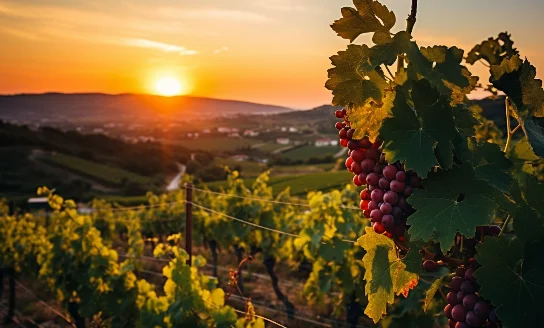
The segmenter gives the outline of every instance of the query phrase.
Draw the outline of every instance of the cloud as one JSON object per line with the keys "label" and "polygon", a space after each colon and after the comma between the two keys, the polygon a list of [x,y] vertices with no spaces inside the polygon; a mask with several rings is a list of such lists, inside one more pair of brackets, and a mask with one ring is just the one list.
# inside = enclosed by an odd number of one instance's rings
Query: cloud
{"label": "cloud", "polygon": [[188,49],[182,46],[159,42],[145,39],[128,38],[123,40],[123,44],[130,46],[144,48],[154,49],[166,52],[172,52],[177,53],[181,55],[194,55],[199,53],[195,50]]}

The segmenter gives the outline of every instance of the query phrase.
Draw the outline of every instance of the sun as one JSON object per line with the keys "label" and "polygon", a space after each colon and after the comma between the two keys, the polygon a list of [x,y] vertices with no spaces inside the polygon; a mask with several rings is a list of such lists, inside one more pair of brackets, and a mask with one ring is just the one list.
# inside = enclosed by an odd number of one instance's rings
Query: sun
{"label": "sun", "polygon": [[181,84],[180,81],[174,78],[170,77],[164,77],[157,80],[155,86],[156,93],[163,96],[173,96],[182,94],[183,89]]}

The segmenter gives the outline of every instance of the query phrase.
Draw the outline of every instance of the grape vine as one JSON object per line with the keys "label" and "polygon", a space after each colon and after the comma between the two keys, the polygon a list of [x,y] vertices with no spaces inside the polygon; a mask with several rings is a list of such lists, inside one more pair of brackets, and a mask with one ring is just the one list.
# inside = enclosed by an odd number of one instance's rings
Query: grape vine
{"label": "grape vine", "polygon": [[[544,153],[544,127],[539,120],[544,114],[544,91],[541,80],[536,79],[536,69],[526,60],[522,60],[509,34],[502,33],[477,45],[465,56],[462,48],[442,46],[419,47],[412,37],[416,20],[418,0],[413,0],[405,31],[391,32],[397,18],[386,6],[375,0],[353,0],[355,7],[342,8],[342,17],[330,26],[337,34],[350,42],[346,50],[332,56],[326,87],[333,93],[333,105],[346,107],[335,112],[341,145],[348,148],[347,169],[354,174],[352,183],[363,188],[360,206],[364,216],[371,219],[372,227],[358,241],[367,253],[363,258],[369,303],[364,312],[377,323],[387,311],[387,304],[395,304],[394,295],[406,294],[423,281],[428,281],[424,311],[432,301],[445,304],[444,313],[451,327],[505,327],[538,326],[543,318],[538,309],[544,305],[536,295],[543,289],[543,266],[535,261],[535,247],[544,241],[544,208],[537,198],[543,187],[538,181],[538,167]],[[467,96],[478,87],[492,91],[495,98],[500,99],[499,92],[504,94],[507,130],[503,141],[497,128],[483,117],[479,108],[472,106]],[[489,86],[481,86],[466,66],[484,62],[490,72]],[[373,45],[354,43],[359,35],[372,34]],[[444,270],[450,271],[453,278],[428,276]],[[434,297],[443,287],[451,290],[444,298]],[[393,238],[394,242],[386,243],[386,237]]]}

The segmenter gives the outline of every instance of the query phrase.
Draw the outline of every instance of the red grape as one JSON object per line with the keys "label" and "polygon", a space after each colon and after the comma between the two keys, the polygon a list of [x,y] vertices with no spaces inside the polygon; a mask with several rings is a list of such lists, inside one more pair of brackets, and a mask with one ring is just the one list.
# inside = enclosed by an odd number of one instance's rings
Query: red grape
{"label": "red grape", "polygon": [[373,228],[375,232],[379,234],[383,234],[385,232],[385,228],[383,226],[380,222],[376,222],[375,224],[374,222]]}
{"label": "red grape", "polygon": [[361,181],[361,185],[367,184],[366,183],[366,178],[367,174],[363,172],[361,172],[361,174],[360,172],[358,176],[360,183]]}
{"label": "red grape", "polygon": [[347,136],[347,132],[346,128],[344,128],[340,130],[339,133],[339,138],[342,139],[348,139]]}
{"label": "red grape", "polygon": [[359,176],[357,175],[356,174],[353,178],[353,183],[358,186],[361,186],[365,183],[361,183],[359,179]]}
{"label": "red grape", "polygon": [[384,214],[391,214],[393,208],[391,204],[387,203],[383,203],[380,207],[380,211]]}
{"label": "red grape", "polygon": [[343,147],[347,147],[348,141],[347,139],[341,138],[340,143],[341,146]]}
{"label": "red grape", "polygon": [[403,192],[405,187],[405,183],[404,182],[396,181],[398,180],[393,180],[392,182],[391,180],[390,186],[391,190],[395,192],[399,193]]}
{"label": "red grape", "polygon": [[[389,215],[383,215],[382,220],[381,218],[382,225],[386,228],[390,228],[394,226],[394,220],[393,216]],[[381,214],[381,211],[380,212]]]}
{"label": "red grape", "polygon": [[367,175],[366,180],[367,184],[373,186],[377,185],[379,181],[380,177],[378,174],[374,173],[371,173]]}
{"label": "red grape", "polygon": [[342,115],[343,117],[347,115],[347,111],[345,108],[341,110]]}
{"label": "red grape", "polygon": [[366,136],[362,139],[361,140],[361,147],[366,149],[370,147],[371,145],[371,144],[368,137]]}
{"label": "red grape", "polygon": [[447,318],[451,319],[451,313],[453,306],[451,304],[447,304],[445,308],[444,309],[444,313]]}
{"label": "red grape", "polygon": [[352,139],[355,132],[355,130],[351,128],[351,130],[350,128],[347,132],[347,137],[348,139]]}
{"label": "red grape", "polygon": [[426,260],[423,264],[423,269],[427,272],[435,272],[438,268],[438,266],[436,262],[432,260]]}
{"label": "red grape", "polygon": [[362,172],[361,165],[359,162],[353,162],[351,165],[351,170],[349,170],[355,174],[358,174]]}
{"label": "red grape", "polygon": [[380,188],[384,190],[388,190],[390,186],[390,182],[384,177],[380,178],[380,179],[378,184]]}
{"label": "red grape", "polygon": [[368,205],[369,201],[367,200],[362,200],[360,203],[360,207],[362,210],[366,210],[368,209]]}
{"label": "red grape", "polygon": [[463,322],[457,322],[455,326],[455,328],[470,328],[470,327],[467,323]]}
{"label": "red grape", "polygon": [[[398,201],[399,198],[398,197],[397,193],[396,193],[392,191],[387,191],[384,195],[384,201],[391,204],[391,205],[395,205]],[[368,181],[368,176],[367,178],[367,183]]]}
{"label": "red grape", "polygon": [[368,159],[364,159],[361,163],[361,165],[363,172],[370,173],[372,174],[375,163],[373,160],[366,158]]}
{"label": "red grape", "polygon": [[467,312],[463,305],[458,304],[453,307],[451,313],[452,319],[458,321],[465,321],[466,312]]}
{"label": "red grape", "polygon": [[366,151],[367,158],[371,159],[375,161],[379,160],[380,154],[378,150],[373,148],[371,148]]}
{"label": "red grape", "polygon": [[369,191],[366,189],[365,189],[361,191],[360,196],[361,200],[369,200],[371,199],[371,195]]}
{"label": "red grape", "polygon": [[379,209],[378,203],[373,201],[370,201],[368,205],[369,210],[373,211],[371,210]]}
{"label": "red grape", "polygon": [[382,219],[383,214],[382,213],[379,209],[375,209],[371,211],[370,216],[372,220],[372,222],[380,222]]}
{"label": "red grape", "polygon": [[335,112],[335,116],[338,118],[343,118],[344,116],[344,115],[342,111],[343,110],[336,110]]}
{"label": "red grape", "polygon": [[344,128],[345,123],[343,122],[336,122],[335,126],[337,130],[340,130]]}
{"label": "red grape", "polygon": [[348,143],[348,149],[353,150],[360,148],[360,144],[359,140],[349,140]]}
{"label": "red grape", "polygon": [[365,152],[363,152],[363,150],[358,149],[351,151],[350,157],[356,162],[357,162],[361,163],[365,158]]}
{"label": "red grape", "polygon": [[379,203],[379,202],[383,201],[384,193],[384,191],[380,189],[376,189],[371,192],[371,199],[374,201]]}
{"label": "red grape", "polygon": [[391,180],[395,179],[395,177],[397,173],[397,168],[393,165],[387,165],[383,170],[383,176],[387,179],[391,181]]}

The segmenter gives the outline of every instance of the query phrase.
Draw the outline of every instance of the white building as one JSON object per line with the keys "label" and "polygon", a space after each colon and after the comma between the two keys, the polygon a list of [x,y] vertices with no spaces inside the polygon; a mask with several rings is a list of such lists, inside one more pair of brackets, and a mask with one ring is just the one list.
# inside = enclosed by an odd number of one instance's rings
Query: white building
{"label": "white building", "polygon": [[288,145],[290,142],[289,138],[277,138],[276,141],[276,143],[283,145]]}
{"label": "white building", "polygon": [[243,134],[244,136],[255,137],[259,135],[259,132],[252,130],[245,130]]}
{"label": "white building", "polygon": [[314,144],[315,144],[316,147],[336,146],[338,145],[338,140],[328,139],[322,138],[324,139],[317,139]]}

